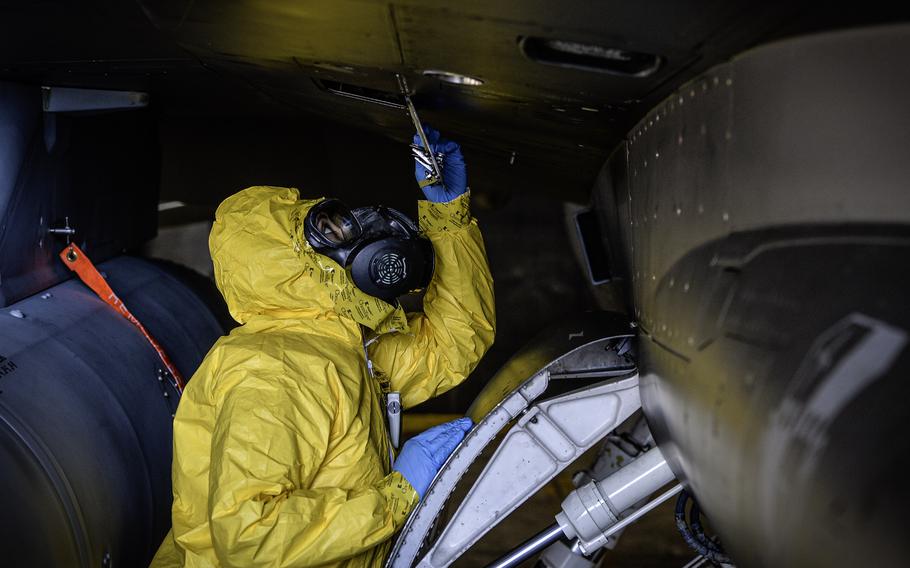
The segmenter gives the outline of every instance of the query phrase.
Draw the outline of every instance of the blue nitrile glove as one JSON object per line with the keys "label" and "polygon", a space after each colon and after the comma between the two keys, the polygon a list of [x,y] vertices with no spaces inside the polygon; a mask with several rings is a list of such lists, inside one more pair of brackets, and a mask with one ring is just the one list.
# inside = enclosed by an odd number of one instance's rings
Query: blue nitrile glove
{"label": "blue nitrile glove", "polygon": [[402,450],[393,465],[393,469],[401,473],[417,492],[421,499],[438,471],[448,457],[464,437],[465,433],[473,426],[470,418],[465,417],[453,421],[435,426],[410,439],[403,445]]}
{"label": "blue nitrile glove", "polygon": [[[467,191],[467,177],[464,159],[459,144],[442,138],[439,132],[425,125],[424,130],[433,153],[444,153],[444,160],[441,166],[443,183],[421,188],[429,202],[445,202],[450,201],[463,194]],[[428,172],[426,168],[415,160],[415,176],[418,182],[425,180]],[[422,147],[419,135],[415,134],[413,140],[414,145]]]}

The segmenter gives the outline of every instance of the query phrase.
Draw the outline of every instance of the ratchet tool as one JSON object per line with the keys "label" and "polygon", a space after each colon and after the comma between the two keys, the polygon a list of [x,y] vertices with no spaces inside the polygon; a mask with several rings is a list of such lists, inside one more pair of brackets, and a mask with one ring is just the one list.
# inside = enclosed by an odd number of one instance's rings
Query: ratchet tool
{"label": "ratchet tool", "polygon": [[412,153],[416,161],[426,168],[428,172],[425,180],[418,182],[421,188],[433,185],[443,185],[442,168],[445,154],[433,152],[413,103],[410,96],[410,91],[405,77],[399,73],[395,75],[409,115],[421,141],[421,145],[411,144]]}

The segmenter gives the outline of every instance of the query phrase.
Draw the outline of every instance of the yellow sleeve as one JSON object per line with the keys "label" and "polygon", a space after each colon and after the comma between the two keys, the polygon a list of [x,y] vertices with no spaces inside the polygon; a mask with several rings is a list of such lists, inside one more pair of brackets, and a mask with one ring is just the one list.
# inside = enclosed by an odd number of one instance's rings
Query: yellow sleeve
{"label": "yellow sleeve", "polygon": [[319,400],[311,394],[275,389],[236,387],[227,397],[220,411],[213,433],[210,485],[209,515],[212,540],[217,557],[223,567],[288,566],[311,566],[329,563],[358,554],[388,539],[401,527],[418,500],[416,492],[397,471],[371,485],[353,490],[337,488],[310,489],[309,485],[325,455],[333,411],[330,401]]}
{"label": "yellow sleeve", "polygon": [[493,342],[495,334],[495,312],[492,280],[480,231],[469,209],[470,193],[445,203],[418,201],[420,229],[431,241],[435,251],[435,273],[424,298],[424,313],[409,315],[410,333],[384,336],[370,346],[370,355],[375,367],[389,378],[391,391],[401,391],[403,407],[411,407],[450,389],[464,381]]}

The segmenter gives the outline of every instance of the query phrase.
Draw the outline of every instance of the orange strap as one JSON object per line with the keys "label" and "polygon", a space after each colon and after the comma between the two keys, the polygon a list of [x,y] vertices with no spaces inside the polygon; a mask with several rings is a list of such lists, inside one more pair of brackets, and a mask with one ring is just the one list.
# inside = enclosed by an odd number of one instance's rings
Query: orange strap
{"label": "orange strap", "polygon": [[139,320],[131,313],[123,302],[114,292],[92,262],[76,244],[70,244],[60,253],[60,257],[69,268],[76,273],[83,282],[96,293],[98,297],[114,308],[120,314],[138,328],[159,356],[163,364],[174,380],[174,385],[178,392],[182,393],[185,383],[184,379],[161,346],[145,328]]}

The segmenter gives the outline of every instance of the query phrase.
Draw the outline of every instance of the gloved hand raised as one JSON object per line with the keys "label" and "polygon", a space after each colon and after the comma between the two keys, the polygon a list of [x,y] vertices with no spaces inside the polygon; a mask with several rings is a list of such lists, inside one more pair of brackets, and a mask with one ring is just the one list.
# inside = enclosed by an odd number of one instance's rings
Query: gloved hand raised
{"label": "gloved hand raised", "polygon": [[[435,154],[440,152],[445,156],[442,165],[441,163],[443,183],[421,188],[428,201],[439,202],[445,202],[450,201],[463,194],[467,191],[467,179],[464,159],[459,144],[442,138],[439,132],[425,125],[424,130],[431,148]],[[415,177],[419,183],[426,179],[428,171],[424,166],[415,160]],[[421,146],[421,141],[419,135],[415,134],[413,140],[414,145]]]}
{"label": "gloved hand raised", "polygon": [[447,458],[463,438],[465,434],[473,426],[470,418],[465,417],[453,421],[435,426],[410,439],[403,445],[402,450],[393,465],[393,469],[400,472],[417,492],[421,499],[438,471]]}

